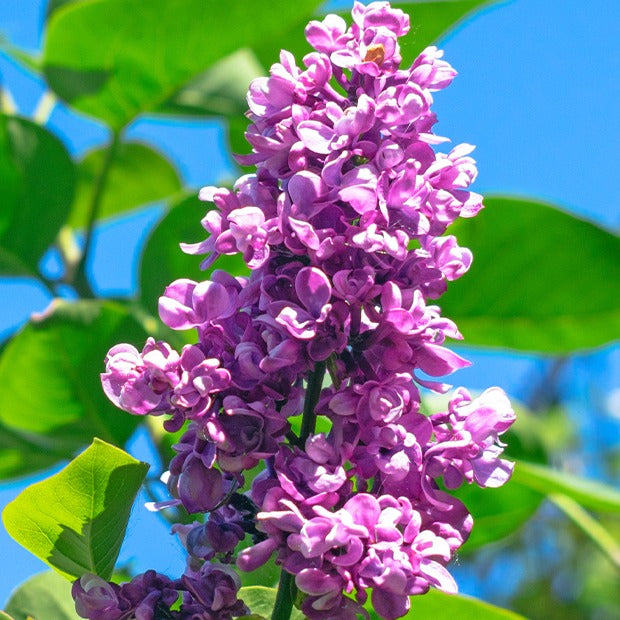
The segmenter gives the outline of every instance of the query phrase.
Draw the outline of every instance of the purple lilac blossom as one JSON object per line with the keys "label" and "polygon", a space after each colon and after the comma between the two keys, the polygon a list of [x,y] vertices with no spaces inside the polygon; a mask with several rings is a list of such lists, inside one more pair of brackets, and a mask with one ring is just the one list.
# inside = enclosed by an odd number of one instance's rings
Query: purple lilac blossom
{"label": "purple lilac blossom", "polygon": [[[108,355],[102,381],[107,396],[119,407],[135,415],[169,415],[164,427],[171,432],[184,428],[169,467],[168,486],[174,500],[191,513],[206,513],[205,523],[175,527],[189,554],[187,573],[170,587],[181,595],[188,617],[226,618],[245,613],[237,594],[239,583],[230,568],[212,561],[233,562],[242,570],[254,570],[274,555],[279,565],[294,576],[304,614],[312,620],[357,617],[369,595],[378,616],[389,620],[407,614],[411,596],[425,593],[431,587],[454,593],[457,587],[445,566],[471,532],[472,519],[464,505],[439,487],[453,489],[465,482],[495,488],[509,480],[513,465],[501,457],[504,445],[499,438],[515,420],[509,401],[500,388],[491,388],[475,399],[464,388],[456,391],[446,412],[422,415],[420,387],[442,393],[450,388],[439,379],[470,363],[446,347],[446,340],[463,338],[455,324],[432,302],[469,269],[473,255],[446,231],[458,217],[471,218],[482,208],[482,197],[469,189],[477,174],[469,143],[444,151],[445,138],[434,134],[433,94],[449,85],[456,73],[435,47],[427,47],[409,68],[402,68],[399,39],[410,31],[409,15],[385,2],[354,3],[351,28],[336,14],[308,24],[305,36],[314,50],[298,65],[292,54],[283,50],[267,76],[253,80],[248,93],[248,140],[253,152],[238,157],[240,163],[256,166],[256,173],[242,176],[231,189],[203,187],[199,198],[214,204],[202,221],[208,239],[182,248],[189,254],[204,255],[205,269],[221,255],[241,254],[251,272],[249,278],[236,278],[217,270],[204,282],[180,278],[167,287],[159,301],[160,319],[173,330],[196,329],[197,342],[177,353],[168,344],[149,339],[141,353],[131,345],[116,345]],[[83,578],[73,587],[79,611],[94,619],[115,619],[114,610],[137,604],[125,594],[141,588],[150,606],[167,604],[165,582],[149,591],[145,584],[114,586]],[[333,383],[321,391],[314,413],[329,419],[329,432],[296,436],[291,421],[302,413],[310,374],[326,363]],[[245,497],[235,491],[245,483],[244,473],[263,461],[266,465]],[[254,544],[235,554],[236,548],[249,532]],[[252,508],[248,513],[232,503],[243,497]]]}
{"label": "purple lilac blossom", "polygon": [[111,584],[96,576],[87,573],[74,582],[72,592],[78,616],[92,620],[156,620],[163,618],[174,620],[227,620],[247,614],[249,610],[237,596],[241,584],[237,575],[227,566],[214,563],[205,565],[197,571],[187,570],[181,579],[173,580],[152,570],[146,572],[121,585]]}

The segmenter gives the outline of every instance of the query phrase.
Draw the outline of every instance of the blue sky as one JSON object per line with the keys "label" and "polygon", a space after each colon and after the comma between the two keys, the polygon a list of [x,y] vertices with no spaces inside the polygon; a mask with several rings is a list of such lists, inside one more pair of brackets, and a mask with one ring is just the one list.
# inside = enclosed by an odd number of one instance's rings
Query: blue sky
{"label": "blue sky", "polygon": [[[620,205],[617,198],[620,109],[618,30],[620,3],[615,0],[512,0],[481,11],[440,42],[459,75],[451,87],[436,96],[437,131],[454,141],[475,143],[480,173],[476,191],[524,195],[546,200],[611,229],[620,230]],[[197,187],[217,181],[233,172],[221,150],[223,134],[217,123],[141,120],[132,127],[127,136],[149,140],[174,159],[188,185]],[[156,213],[150,211],[108,223],[98,231],[93,269],[100,293],[130,293],[135,287],[135,237],[144,238],[156,219]],[[454,379],[475,389],[497,384],[519,396],[544,369],[547,361],[531,356],[499,356],[493,353],[468,351],[476,366]],[[129,528],[129,541],[122,551],[121,560],[136,559],[135,567],[175,572],[183,569],[175,543],[153,517],[137,506]],[[611,347],[594,354],[578,356],[567,371],[566,390],[577,410],[590,400],[594,385],[603,395],[620,385],[620,353]],[[0,1],[0,31],[12,44],[33,50],[39,47],[45,0]],[[46,293],[27,282],[0,280],[0,289],[9,303],[0,307],[0,337],[24,322],[32,311],[40,310],[49,302]],[[79,154],[106,140],[106,131],[100,126],[57,105],[47,125],[65,140],[72,153]],[[0,76],[15,100],[21,114],[32,116],[44,86],[0,53]],[[0,579],[0,606],[13,586],[44,566],[17,545],[0,528],[0,557],[11,557],[11,566]],[[603,403],[590,415],[599,415],[603,425],[584,429],[595,437],[600,428],[619,429]],[[20,485],[0,485],[0,507],[18,493]],[[149,458],[143,441],[138,436],[133,447],[142,458]]]}

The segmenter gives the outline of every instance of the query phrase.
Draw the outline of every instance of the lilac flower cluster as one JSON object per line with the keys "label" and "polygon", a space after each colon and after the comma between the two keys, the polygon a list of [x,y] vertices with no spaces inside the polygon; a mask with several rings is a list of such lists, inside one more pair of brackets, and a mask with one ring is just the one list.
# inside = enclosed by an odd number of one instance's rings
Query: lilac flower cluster
{"label": "lilac flower cluster", "polygon": [[237,595],[240,586],[239,577],[230,567],[216,564],[204,564],[200,571],[187,571],[181,579],[174,580],[150,570],[121,585],[109,583],[94,575],[86,574],[74,582],[72,592],[78,616],[94,620],[157,620],[163,618],[171,620],[227,620],[249,613],[248,609]]}
{"label": "lilac flower cluster", "polygon": [[[402,69],[398,39],[409,32],[409,16],[385,2],[354,3],[351,28],[336,14],[308,24],[305,37],[315,50],[304,57],[301,69],[285,50],[267,77],[254,80],[248,94],[250,126],[246,134],[253,153],[238,157],[241,163],[256,166],[256,173],[241,177],[231,189],[205,187],[199,195],[216,206],[201,220],[209,238],[183,248],[189,254],[206,254],[205,269],[221,255],[241,253],[252,274],[246,279],[215,270],[207,281],[177,280],[166,289],[159,303],[160,318],[174,330],[196,329],[198,341],[179,352],[150,338],[141,352],[126,343],[110,349],[102,379],[105,392],[117,406],[135,415],[169,415],[164,426],[171,432],[185,427],[167,481],[173,500],[192,513],[210,513],[206,523],[176,527],[189,553],[188,572],[180,582],[162,582],[151,590],[140,584],[146,602],[162,605],[183,590],[183,610],[196,605],[224,605],[213,617],[224,618],[243,613],[224,563],[233,560],[236,545],[251,533],[254,543],[235,557],[240,570],[254,570],[275,554],[277,563],[293,577],[303,599],[302,610],[309,619],[356,618],[370,593],[375,611],[383,618],[397,618],[408,612],[410,596],[426,592],[432,586],[453,593],[457,588],[445,565],[469,535],[473,520],[462,503],[445,492],[465,482],[496,488],[510,477],[512,465],[501,458],[500,436],[515,419],[504,392],[494,387],[475,399],[464,389],[457,390],[447,411],[426,417],[420,411],[420,386],[443,393],[449,388],[437,379],[469,364],[445,346],[446,338],[461,339],[457,326],[430,303],[469,268],[473,256],[445,231],[457,217],[472,217],[482,208],[481,196],[468,190],[477,173],[469,144],[458,145],[447,153],[436,152],[445,139],[434,135],[433,93],[449,85],[455,73],[435,47],[427,47],[408,69]],[[91,586],[80,581],[74,588],[83,618],[124,618],[106,610],[89,613],[89,592],[96,587],[109,594],[111,610],[135,609],[129,586]],[[253,481],[246,510],[234,505],[246,471],[264,461],[267,467]],[[316,415],[326,418],[329,431],[315,433]],[[302,416],[300,432],[294,433],[295,416]],[[321,388],[327,370],[332,384]]]}

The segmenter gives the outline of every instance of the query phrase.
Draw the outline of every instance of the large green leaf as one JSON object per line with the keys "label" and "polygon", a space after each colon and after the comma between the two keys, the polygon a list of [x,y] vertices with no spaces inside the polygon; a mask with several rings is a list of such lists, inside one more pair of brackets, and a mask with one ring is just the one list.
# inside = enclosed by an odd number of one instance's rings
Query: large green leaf
{"label": "large green leaf", "polygon": [[598,346],[618,338],[620,334],[620,238],[594,225],[545,204],[517,198],[493,197],[485,200],[486,208],[474,220],[460,220],[448,231],[458,236],[459,243],[473,251],[474,261],[469,273],[451,286],[441,302],[443,313],[456,321],[468,344],[502,347],[533,351],[564,353]]}
{"label": "large green leaf", "polygon": [[[101,219],[121,213],[151,202],[166,199],[181,189],[181,182],[178,174],[172,163],[163,155],[147,145],[137,142],[128,142],[120,145],[116,152],[107,177],[98,215]],[[86,227],[95,180],[99,174],[108,148],[98,148],[88,153],[78,165],[78,172],[76,193],[68,223],[75,228]]]}
{"label": "large green leaf", "polygon": [[110,579],[122,543],[132,504],[148,469],[148,465],[138,461],[120,449],[95,438],[91,446],[58,473],[45,480],[29,486],[7,505],[2,515],[6,530],[20,544],[67,578],[74,579],[86,573],[93,573],[105,579]]}
{"label": "large green leaf", "polygon": [[200,0],[182,0],[172,3],[167,0],[92,0],[88,2],[67,3],[52,14],[48,23],[43,52],[44,71],[49,84],[61,98],[81,111],[104,120],[115,129],[119,129],[141,113],[155,110],[217,61],[244,47],[250,47],[261,41],[272,39],[284,26],[310,14],[318,4],[317,0],[275,0],[257,3],[253,0],[239,0],[223,3]]}
{"label": "large green leaf", "polygon": [[[261,586],[248,586],[240,588],[239,596],[250,609],[253,616],[257,616],[265,618],[271,618],[276,598],[277,589]],[[303,620],[304,616],[301,612],[293,608],[290,618],[293,620]]]}
{"label": "large green leaf", "polygon": [[559,494],[567,496],[590,510],[620,514],[620,491],[606,484],[548,468],[541,465],[519,461],[516,466],[513,475],[513,480],[521,485],[526,486],[543,495]]}
{"label": "large green leaf", "polygon": [[156,311],[157,302],[166,287],[174,280],[180,278],[189,278],[198,281],[204,280],[213,269],[223,269],[234,275],[246,275],[248,270],[240,254],[219,257],[212,268],[207,271],[200,270],[200,263],[204,257],[185,254],[179,247],[180,242],[192,243],[204,240],[207,234],[199,223],[206,212],[213,205],[199,201],[196,196],[190,196],[174,206],[153,231],[148,241],[142,258],[140,270],[140,300],[149,311]]}
{"label": "large green leaf", "polygon": [[3,386],[3,396],[0,400],[0,475],[7,477],[24,474],[67,458],[97,435],[121,446],[135,429],[138,419],[116,409],[105,396],[100,385],[99,373],[103,370],[103,360],[109,348],[123,340],[140,346],[146,336],[142,328],[124,306],[110,302],[82,301],[75,303],[59,302],[44,316],[32,321],[8,343],[0,358],[0,380]]}
{"label": "large green leaf", "polygon": [[36,275],[38,262],[43,254],[54,240],[68,214],[74,191],[75,168],[63,144],[47,130],[25,119],[0,114],[0,183],[2,187],[2,205],[0,209],[0,275]]}
{"label": "large green leaf", "polygon": [[55,572],[49,571],[33,576],[18,587],[12,594],[6,606],[6,611],[16,620],[26,620],[30,618],[37,620],[51,619],[56,620],[79,620],[71,593],[71,583]]}

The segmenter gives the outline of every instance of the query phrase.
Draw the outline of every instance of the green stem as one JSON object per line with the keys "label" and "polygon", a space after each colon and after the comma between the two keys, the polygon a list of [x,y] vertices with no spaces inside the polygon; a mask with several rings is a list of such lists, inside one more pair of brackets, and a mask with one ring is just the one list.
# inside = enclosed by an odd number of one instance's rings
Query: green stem
{"label": "green stem", "polygon": [[86,277],[86,263],[91,249],[93,233],[98,216],[104,191],[112,164],[120,143],[121,131],[114,131],[112,135],[111,141],[106,151],[103,163],[95,182],[89,208],[84,247],[79,259],[76,264],[73,271],[74,276],[69,283],[75,288],[82,297],[91,298],[95,296]]}
{"label": "green stem", "polygon": [[[308,378],[301,428],[298,444],[303,448],[307,439],[314,431],[316,419],[315,409],[319,398],[326,369],[326,361],[315,363],[315,367]],[[289,620],[297,590],[293,575],[282,569],[278,589],[271,620]]]}
{"label": "green stem", "polygon": [[289,620],[292,611],[294,598],[296,590],[296,586],[294,580],[293,575],[282,569],[274,608],[271,618],[271,620]]}
{"label": "green stem", "polygon": [[315,368],[309,375],[304,405],[302,421],[299,440],[302,447],[305,445],[306,440],[310,434],[314,432],[316,419],[315,408],[320,395],[326,367],[326,361],[315,363]]}

